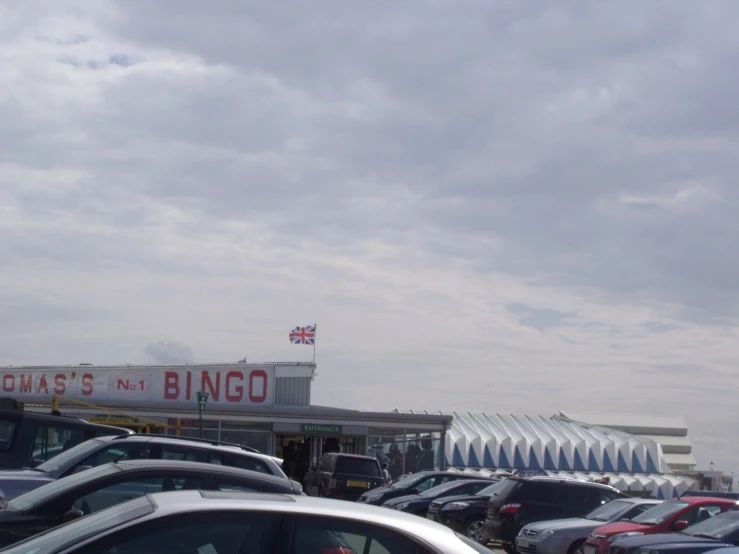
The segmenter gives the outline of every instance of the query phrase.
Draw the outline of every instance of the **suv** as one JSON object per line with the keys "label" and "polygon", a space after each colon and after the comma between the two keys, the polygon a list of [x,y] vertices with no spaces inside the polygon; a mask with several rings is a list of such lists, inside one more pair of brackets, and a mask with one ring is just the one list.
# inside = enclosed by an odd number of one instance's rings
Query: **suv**
{"label": "suv", "polygon": [[598,528],[591,533],[584,546],[584,554],[607,554],[614,543],[629,537],[682,531],[688,527],[728,510],[737,509],[737,503],[734,499],[714,498],[688,497],[675,500],[666,501],[644,512],[630,521],[613,523]]}
{"label": "suv", "polygon": [[519,532],[525,525],[534,522],[583,516],[598,507],[614,499],[628,497],[611,486],[569,479],[541,477],[527,478],[514,477],[504,481],[505,485],[492,496],[488,505],[488,511],[483,528],[484,537],[488,541],[496,540],[502,543],[502,548],[509,554],[516,552],[514,542]]}
{"label": "suv", "polygon": [[134,434],[128,429],[91,423],[74,417],[24,411],[23,405],[10,398],[0,398],[0,470],[11,469],[20,469],[34,467],[49,460],[76,445],[95,437]]}
{"label": "suv", "polygon": [[357,500],[364,491],[380,486],[384,483],[380,464],[376,458],[364,456],[336,453],[325,453],[319,461],[318,465],[306,473],[303,484],[308,495],[341,499]]}
{"label": "suv", "polygon": [[66,451],[31,470],[15,471],[0,471],[0,497],[14,497],[58,479],[87,469],[111,462],[138,459],[158,459],[202,462],[229,466],[261,472],[288,479],[280,467],[282,461],[267,455],[252,452],[235,445],[213,441],[184,438],[169,436],[129,434],[125,435],[101,437],[89,440]]}
{"label": "suv", "polygon": [[440,485],[456,480],[483,479],[488,479],[481,475],[474,475],[461,473],[441,471],[427,471],[399,478],[389,486],[384,486],[372,491],[364,493],[359,499],[359,502],[380,506],[389,500],[402,496],[415,495]]}

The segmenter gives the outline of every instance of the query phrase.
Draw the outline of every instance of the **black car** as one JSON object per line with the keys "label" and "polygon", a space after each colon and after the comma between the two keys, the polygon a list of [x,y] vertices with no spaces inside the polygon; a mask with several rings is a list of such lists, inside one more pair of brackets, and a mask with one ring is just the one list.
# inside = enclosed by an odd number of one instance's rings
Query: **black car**
{"label": "black car", "polygon": [[205,463],[159,460],[137,460],[105,464],[52,482],[13,499],[3,499],[0,505],[0,548],[9,545],[66,522],[120,503],[152,493],[191,489],[204,490],[278,493],[296,495],[302,495],[302,486],[297,482],[259,472]]}
{"label": "black car", "polygon": [[499,481],[496,479],[480,479],[466,480],[462,479],[449,482],[427,490],[416,495],[410,495],[398,497],[390,500],[384,503],[383,507],[415,514],[421,516],[426,516],[430,504],[435,500],[454,495],[472,495],[482,490]]}
{"label": "black car", "polygon": [[486,516],[489,501],[493,494],[503,488],[505,481],[501,481],[494,484],[490,484],[475,494],[442,497],[431,502],[427,514],[428,519],[438,522],[467,537],[479,543],[487,543],[481,529]]}
{"label": "black car", "polygon": [[524,525],[534,522],[583,516],[599,506],[617,498],[628,498],[611,486],[572,479],[563,479],[547,477],[535,477],[531,478],[513,477],[503,482],[504,486],[493,494],[488,504],[488,511],[483,527],[483,533],[486,541],[499,541],[506,552],[512,554],[516,551],[514,540]]}
{"label": "black car", "polygon": [[132,430],[105,425],[95,424],[73,417],[26,411],[23,404],[9,398],[0,398],[0,470],[30,468],[35,467],[76,445],[96,437],[104,436],[132,434]]}
{"label": "black car", "polygon": [[403,496],[419,494],[424,491],[449,482],[457,480],[465,480],[478,478],[485,479],[485,477],[442,471],[425,471],[400,479],[388,486],[381,487],[365,493],[359,498],[359,502],[380,506],[392,499]]}
{"label": "black car", "polygon": [[615,542],[610,546],[609,554],[700,554],[709,550],[734,546],[739,546],[739,511],[730,511],[719,514],[701,522],[693,525],[681,532],[628,537]]}
{"label": "black car", "polygon": [[375,458],[357,455],[338,453],[324,453],[317,466],[306,473],[303,482],[308,495],[348,500],[357,500],[364,491],[381,486],[384,482],[379,461]]}

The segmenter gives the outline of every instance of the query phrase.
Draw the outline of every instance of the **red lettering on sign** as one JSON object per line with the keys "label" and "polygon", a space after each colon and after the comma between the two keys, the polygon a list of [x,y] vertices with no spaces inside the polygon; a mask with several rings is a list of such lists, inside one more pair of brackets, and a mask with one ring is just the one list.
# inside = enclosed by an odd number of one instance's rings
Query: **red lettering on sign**
{"label": "red lettering on sign", "polygon": [[81,391],[83,396],[90,396],[93,392],[93,379],[94,381],[93,375],[89,373],[85,373],[82,377],[82,386]]}
{"label": "red lettering on sign", "polygon": [[3,376],[3,392],[14,392],[15,386],[15,376],[12,374],[7,374]]}
{"label": "red lettering on sign", "polygon": [[36,394],[40,394],[43,388],[44,395],[49,393],[47,379],[45,374],[42,374],[37,386]]}
{"label": "red lettering on sign", "polygon": [[20,393],[32,393],[32,375],[27,375],[27,381],[22,373],[20,376]]}
{"label": "red lettering on sign", "polygon": [[187,371],[186,376],[186,400],[191,400],[192,386],[192,373],[189,371]]}
{"label": "red lettering on sign", "polygon": [[[202,371],[201,376],[201,391],[210,393],[210,399],[213,401],[219,401],[220,395],[220,372],[216,372],[215,379],[215,387],[211,379],[208,371]],[[206,385],[209,390],[210,391],[206,391]]]}
{"label": "red lettering on sign", "polygon": [[236,380],[237,379],[242,382],[244,378],[242,373],[238,371],[231,371],[227,373],[225,381],[225,397],[227,402],[240,402],[243,397],[244,387],[241,385],[235,385],[232,390],[231,381],[232,379]]}
{"label": "red lettering on sign", "polygon": [[249,401],[256,403],[263,403],[267,398],[267,384],[268,380],[267,373],[263,370],[253,370],[249,377]]}
{"label": "red lettering on sign", "polygon": [[65,375],[60,373],[61,374],[56,374],[55,379],[55,384],[54,393],[57,395],[64,395],[66,388],[65,379],[66,381]]}
{"label": "red lettering on sign", "polygon": [[168,400],[174,400],[178,399],[180,393],[179,382],[179,375],[175,372],[171,372],[169,371],[164,374],[165,385],[164,390],[164,398]]}

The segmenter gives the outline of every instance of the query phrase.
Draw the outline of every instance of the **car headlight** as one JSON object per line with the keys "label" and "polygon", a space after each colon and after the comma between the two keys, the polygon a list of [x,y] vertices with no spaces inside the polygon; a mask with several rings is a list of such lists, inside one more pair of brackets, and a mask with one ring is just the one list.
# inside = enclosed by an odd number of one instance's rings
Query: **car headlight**
{"label": "car headlight", "polygon": [[459,510],[467,508],[470,504],[466,502],[450,502],[452,503],[445,504],[442,508],[442,510]]}
{"label": "car headlight", "polygon": [[627,538],[635,536],[640,536],[644,534],[641,532],[626,532],[628,533],[624,533],[615,535],[609,539],[609,542],[616,542],[621,540]]}
{"label": "car headlight", "polygon": [[408,507],[410,503],[408,502],[404,502],[402,503],[394,506],[395,511],[396,510],[404,510]]}
{"label": "car headlight", "polygon": [[538,537],[541,541],[541,539],[545,539],[553,535],[555,531],[555,530],[550,528],[543,531],[544,532],[539,533]]}
{"label": "car headlight", "polygon": [[380,499],[381,497],[381,495],[370,495],[366,497],[366,501],[369,502],[374,502]]}

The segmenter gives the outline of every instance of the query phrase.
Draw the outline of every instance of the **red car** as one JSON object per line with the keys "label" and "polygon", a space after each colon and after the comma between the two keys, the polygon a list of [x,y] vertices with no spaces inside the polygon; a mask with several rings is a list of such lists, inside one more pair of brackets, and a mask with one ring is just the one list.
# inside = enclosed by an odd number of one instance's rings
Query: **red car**
{"label": "red car", "polygon": [[584,554],[608,554],[611,544],[616,543],[623,538],[640,535],[676,532],[725,511],[733,509],[739,509],[739,504],[736,500],[702,497],[687,497],[679,499],[672,500],[661,503],[643,512],[631,520],[614,523],[597,528],[588,538],[584,546]]}

